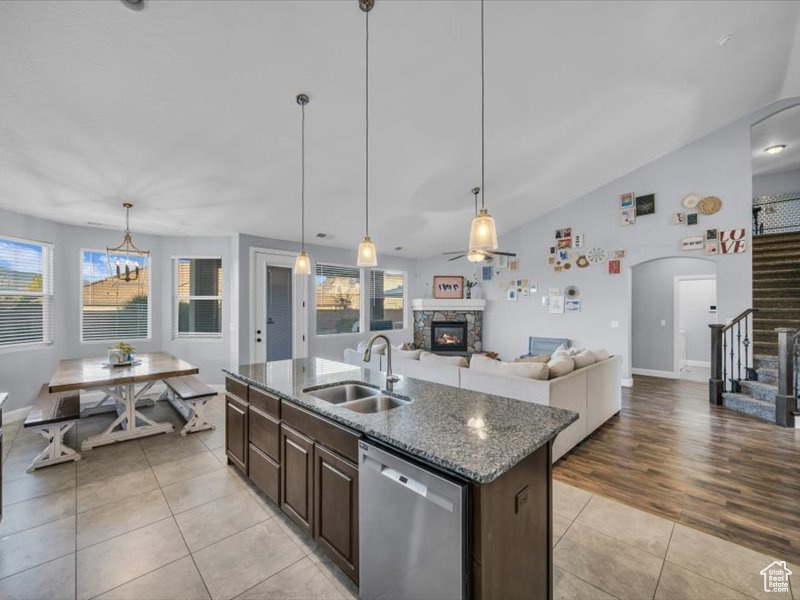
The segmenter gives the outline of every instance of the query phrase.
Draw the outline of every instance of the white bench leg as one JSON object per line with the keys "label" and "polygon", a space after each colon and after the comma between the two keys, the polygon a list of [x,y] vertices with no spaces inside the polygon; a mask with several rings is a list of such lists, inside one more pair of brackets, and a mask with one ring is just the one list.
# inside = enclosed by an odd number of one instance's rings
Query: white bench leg
{"label": "white bench leg", "polygon": [[170,392],[166,394],[165,398],[187,422],[180,432],[181,436],[185,436],[189,433],[211,429],[215,429],[215,425],[206,419],[205,414],[205,408],[211,397],[190,401],[184,401],[175,394]]}
{"label": "white bench leg", "polygon": [[74,450],[64,444],[63,437],[75,424],[75,421],[68,422],[49,424],[32,428],[48,440],[48,445],[41,453],[34,458],[27,470],[28,474],[36,470],[36,469],[60,463],[80,460],[81,456]]}

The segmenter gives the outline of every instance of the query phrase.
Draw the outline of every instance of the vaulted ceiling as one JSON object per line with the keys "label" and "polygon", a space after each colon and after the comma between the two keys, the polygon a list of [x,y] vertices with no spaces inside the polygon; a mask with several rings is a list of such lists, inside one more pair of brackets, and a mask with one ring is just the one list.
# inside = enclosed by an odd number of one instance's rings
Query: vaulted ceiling
{"label": "vaulted ceiling", "polygon": [[[299,240],[299,110],[294,97],[301,90],[312,96],[307,111],[307,231],[331,234],[323,243],[354,248],[364,231],[364,17],[355,0],[286,2],[152,0],[138,13],[115,1],[30,2],[25,0],[0,2],[0,207],[70,223],[121,226],[123,200],[134,201],[133,231],[172,234],[244,233]],[[798,2],[534,2],[487,0],[486,5],[486,201],[502,233],[779,98],[797,80],[788,63],[798,55]],[[371,233],[381,253],[403,245],[403,255],[419,257],[465,246],[472,209],[470,189],[480,181],[479,4],[473,1],[378,0],[371,16]],[[719,38],[731,32],[733,42],[720,46]]]}

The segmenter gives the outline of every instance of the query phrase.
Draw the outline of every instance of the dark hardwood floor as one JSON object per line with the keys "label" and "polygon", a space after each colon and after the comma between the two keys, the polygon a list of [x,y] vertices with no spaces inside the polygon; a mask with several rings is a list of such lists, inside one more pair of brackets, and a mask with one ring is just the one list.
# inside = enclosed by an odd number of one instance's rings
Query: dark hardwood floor
{"label": "dark hardwood floor", "polygon": [[635,377],[633,388],[623,388],[622,410],[555,465],[554,476],[559,480],[769,554],[795,562],[800,561],[800,430],[775,426],[708,403],[707,384],[648,377]]}

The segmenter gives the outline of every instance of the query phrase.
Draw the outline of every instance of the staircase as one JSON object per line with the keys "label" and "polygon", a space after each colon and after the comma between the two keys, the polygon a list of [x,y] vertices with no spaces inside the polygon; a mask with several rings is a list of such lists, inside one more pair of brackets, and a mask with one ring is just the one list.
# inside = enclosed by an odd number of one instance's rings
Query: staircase
{"label": "staircase", "polygon": [[753,314],[752,334],[753,368],[744,379],[732,383],[732,391],[723,391],[722,396],[723,405],[733,410],[774,423],[776,422],[776,398],[778,394],[778,336],[774,329],[782,327],[800,330],[800,232],[755,236],[752,243],[753,307],[759,311]]}

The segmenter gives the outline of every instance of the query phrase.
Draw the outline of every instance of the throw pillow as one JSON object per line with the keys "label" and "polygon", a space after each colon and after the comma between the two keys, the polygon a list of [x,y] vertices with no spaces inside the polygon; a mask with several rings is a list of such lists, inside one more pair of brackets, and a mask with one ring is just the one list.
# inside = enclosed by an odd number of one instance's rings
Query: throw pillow
{"label": "throw pillow", "polygon": [[530,356],[520,357],[514,360],[517,362],[521,362],[542,363],[546,363],[550,361],[551,357],[550,355],[539,355],[537,356]]}
{"label": "throw pillow", "polygon": [[419,360],[420,356],[423,351],[421,349],[413,350],[397,349],[393,351],[393,356],[407,360]]}
{"label": "throw pillow", "polygon": [[549,378],[551,379],[565,375],[573,371],[575,367],[575,364],[573,359],[569,357],[563,358],[554,358],[548,363],[549,371]]}
{"label": "throw pillow", "polygon": [[573,356],[573,360],[575,364],[575,368],[578,369],[593,364],[597,361],[593,352],[586,350],[584,350]]}
{"label": "throw pillow", "polygon": [[[372,349],[372,353],[375,354],[381,355],[385,354],[386,346],[385,341],[381,340],[374,343]],[[366,341],[362,341],[358,343],[357,350],[362,353],[366,351],[366,349],[368,342]]]}
{"label": "throw pillow", "polygon": [[466,358],[462,356],[441,356],[425,351],[421,351],[419,359],[421,362],[425,362],[432,365],[445,365],[461,367],[467,367],[468,363]]}
{"label": "throw pillow", "polygon": [[570,350],[565,344],[561,344],[553,353],[551,356],[551,360],[561,357],[563,358],[567,358],[571,356]]}
{"label": "throw pillow", "polygon": [[495,375],[520,377],[529,379],[546,380],[549,374],[549,369],[547,365],[542,363],[526,362],[504,362],[492,360],[480,355],[473,355],[470,364],[470,369],[480,372],[490,373]]}
{"label": "throw pillow", "polygon": [[610,353],[606,350],[603,349],[601,350],[592,351],[595,356],[596,362],[599,362],[606,359],[610,358]]}

